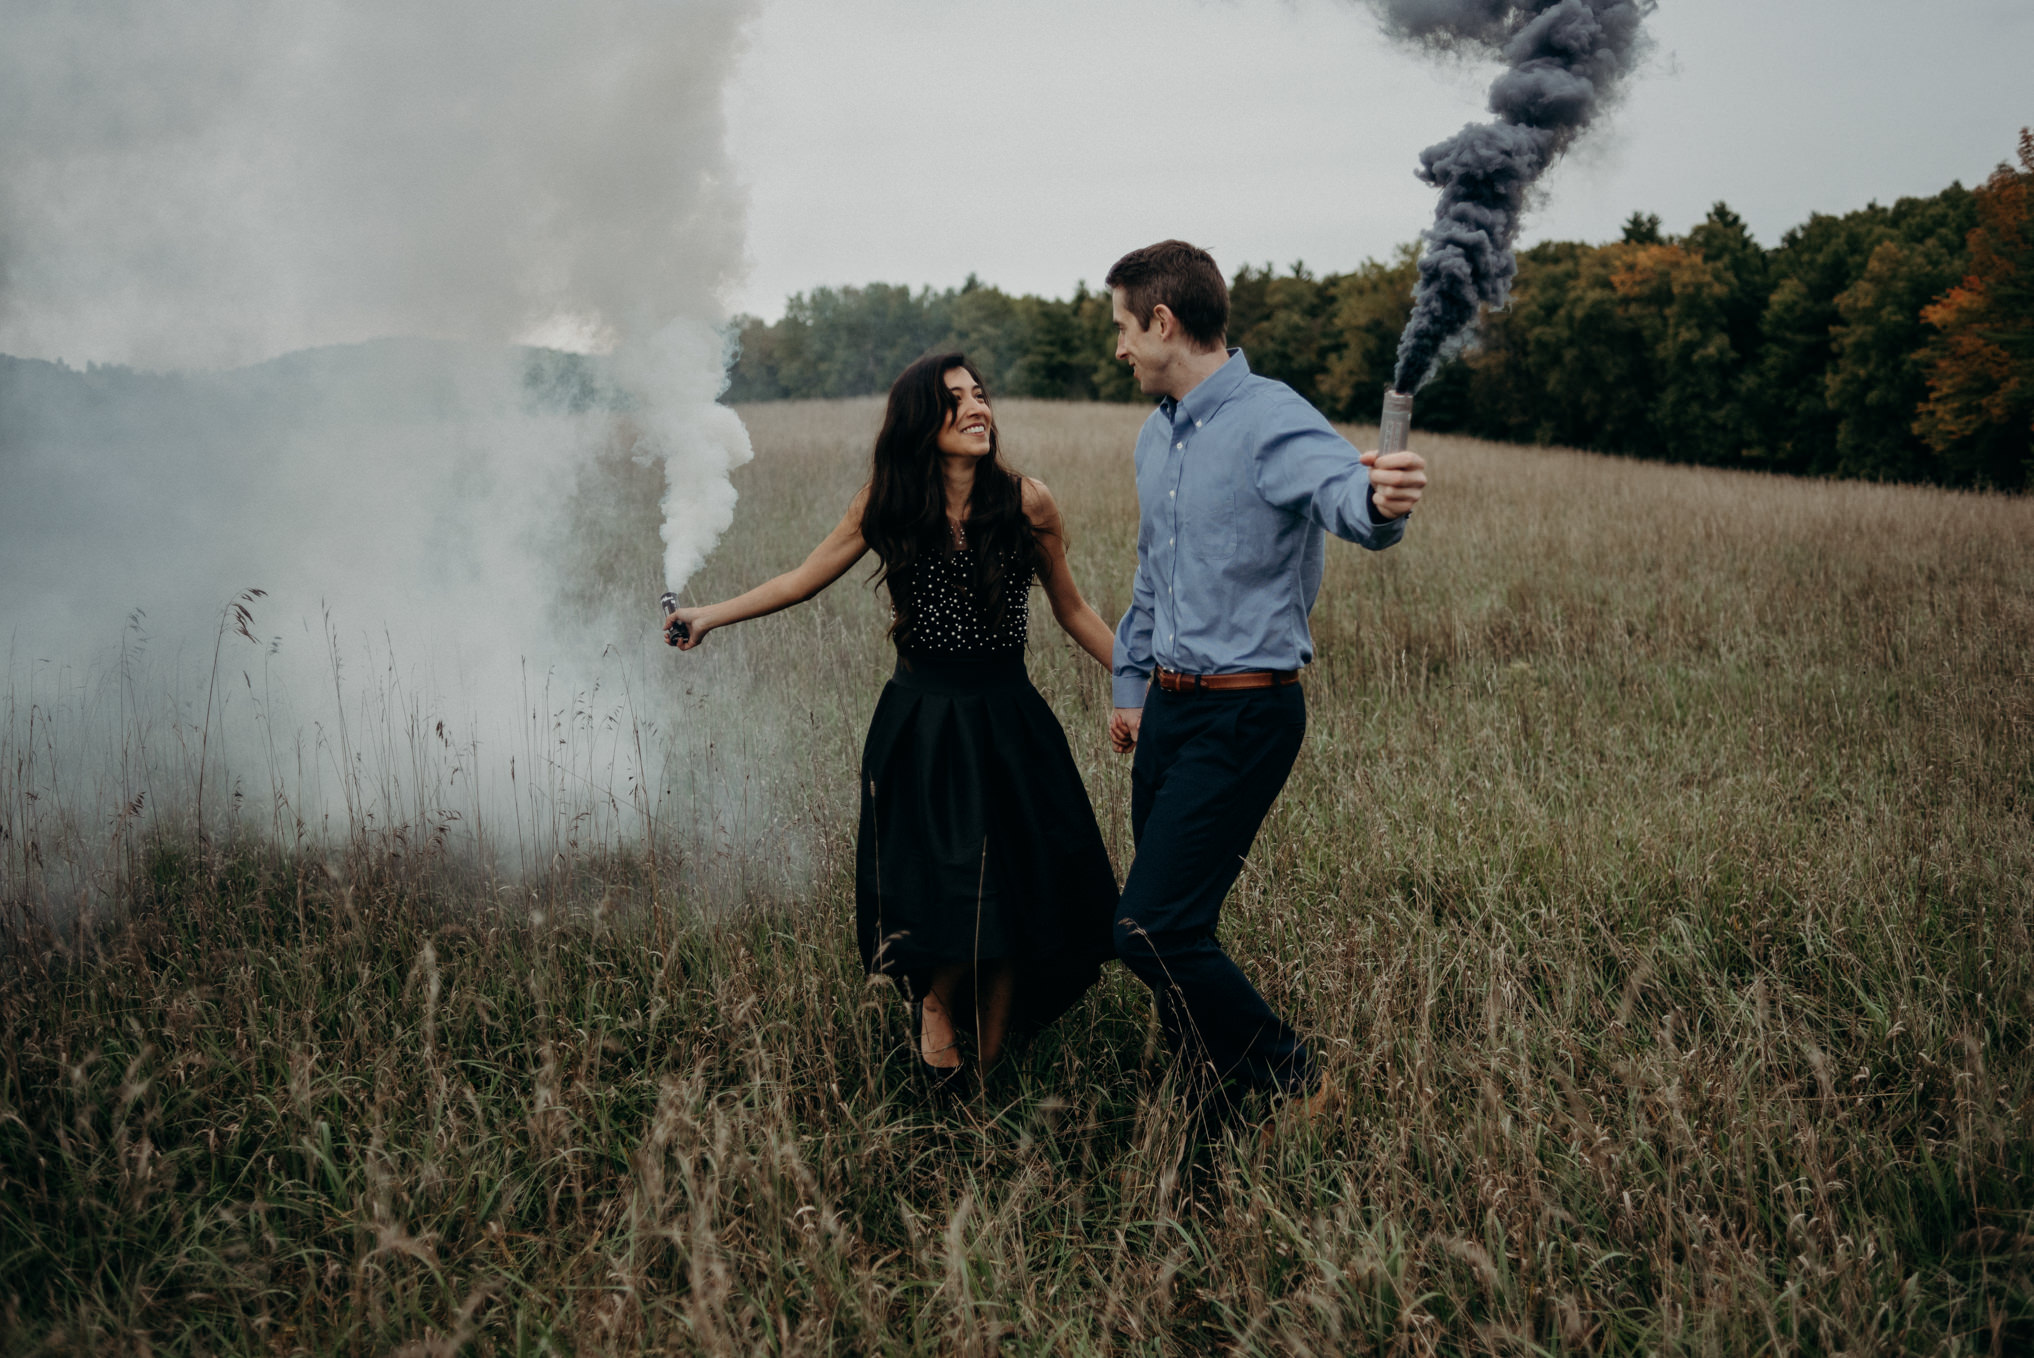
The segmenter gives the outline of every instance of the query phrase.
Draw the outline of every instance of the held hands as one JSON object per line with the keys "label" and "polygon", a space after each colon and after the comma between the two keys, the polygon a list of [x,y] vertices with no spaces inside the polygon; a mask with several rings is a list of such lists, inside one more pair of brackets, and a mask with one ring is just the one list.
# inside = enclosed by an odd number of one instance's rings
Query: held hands
{"label": "held hands", "polygon": [[713,624],[704,620],[705,608],[681,608],[665,615],[663,626],[664,635],[668,641],[671,624],[676,621],[684,622],[688,630],[688,635],[674,644],[681,651],[693,649],[702,643]]}
{"label": "held hands", "polygon": [[1373,503],[1384,517],[1394,519],[1409,513],[1421,498],[1427,480],[1425,459],[1418,453],[1410,450],[1381,455],[1375,450],[1361,453],[1360,461],[1369,469]]}
{"label": "held hands", "polygon": [[1133,752],[1139,735],[1141,724],[1142,708],[1115,708],[1109,724],[1109,738],[1114,752],[1121,754]]}

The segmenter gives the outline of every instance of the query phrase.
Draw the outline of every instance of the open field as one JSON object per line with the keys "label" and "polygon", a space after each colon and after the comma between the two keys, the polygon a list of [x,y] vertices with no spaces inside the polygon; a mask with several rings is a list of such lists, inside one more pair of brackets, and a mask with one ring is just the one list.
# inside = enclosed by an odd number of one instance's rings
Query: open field
{"label": "open field", "polygon": [[[1194,1146],[1170,1098],[1144,992],[1122,969],[961,1109],[929,1110],[911,1085],[900,1004],[862,981],[851,938],[855,758],[888,662],[882,612],[858,571],[808,607],[714,636],[648,704],[746,713],[741,757],[769,756],[782,848],[752,832],[687,864],[609,843],[508,883],[441,855],[163,839],[133,858],[120,922],[47,928],[6,844],[7,949],[0,957],[0,1339],[10,1351],[168,1352],[1627,1353],[2020,1352],[2034,1335],[2034,501],[1727,473],[1428,439],[1436,483],[1403,545],[1380,556],[1333,544],[1315,628],[1308,745],[1225,913],[1227,946],[1311,1036],[1347,1099],[1328,1123]],[[692,591],[713,598],[796,562],[838,517],[856,483],[879,409],[864,401],[748,407],[756,447],[734,528]],[[1000,413],[1012,459],[1050,482],[1067,513],[1076,576],[1106,618],[1125,604],[1135,525],[1128,451],[1138,409],[1009,402]],[[1106,683],[1037,606],[1032,671],[1070,733],[1120,869],[1128,864],[1127,764],[1105,750]],[[583,586],[654,598],[654,485],[620,462],[579,512],[641,516]]]}

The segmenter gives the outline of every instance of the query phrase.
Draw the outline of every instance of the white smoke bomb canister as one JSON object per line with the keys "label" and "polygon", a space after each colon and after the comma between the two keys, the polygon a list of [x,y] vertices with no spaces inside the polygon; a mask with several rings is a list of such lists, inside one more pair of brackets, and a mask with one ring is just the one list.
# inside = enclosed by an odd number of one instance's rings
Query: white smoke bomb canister
{"label": "white smoke bomb canister", "polygon": [[1390,389],[1384,396],[1381,416],[1378,450],[1380,455],[1404,451],[1408,445],[1413,399],[1410,394]]}

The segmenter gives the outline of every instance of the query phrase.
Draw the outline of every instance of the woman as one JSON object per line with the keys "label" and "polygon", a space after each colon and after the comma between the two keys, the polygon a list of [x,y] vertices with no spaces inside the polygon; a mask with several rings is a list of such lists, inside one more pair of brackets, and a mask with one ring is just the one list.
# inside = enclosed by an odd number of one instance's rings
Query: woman
{"label": "woman", "polygon": [[921,358],[895,380],[874,449],[871,476],[835,529],[800,566],[734,599],[667,615],[690,633],[680,647],[697,647],[714,629],[810,600],[873,550],[891,598],[898,665],[878,704],[863,752],[857,862],[857,937],[867,970],[894,978],[911,1001],[918,1057],[941,1088],[962,1078],[958,1028],[974,1033],[981,1066],[995,1062],[1010,1027],[1049,1023],[1088,987],[1110,955],[1117,888],[1094,814],[1060,726],[1027,677],[1024,660],[1030,585],[1040,582],[1058,623],[1106,670],[1114,635],[1079,593],[1068,568],[1063,523],[1047,487],[1002,465],[994,417],[979,374],[961,353]]}

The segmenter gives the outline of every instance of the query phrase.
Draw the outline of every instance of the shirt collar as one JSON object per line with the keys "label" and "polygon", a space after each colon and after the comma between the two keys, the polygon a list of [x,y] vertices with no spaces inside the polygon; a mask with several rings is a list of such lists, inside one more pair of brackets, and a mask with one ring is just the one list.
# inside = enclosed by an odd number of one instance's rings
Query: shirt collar
{"label": "shirt collar", "polygon": [[1182,414],[1198,423],[1203,422],[1236,392],[1251,371],[1241,348],[1232,346],[1227,349],[1228,358],[1222,366],[1187,393],[1183,399],[1166,398],[1159,403],[1170,421]]}

